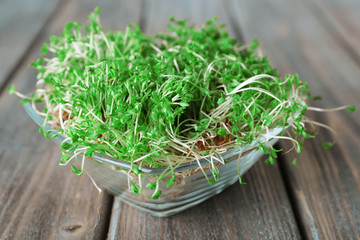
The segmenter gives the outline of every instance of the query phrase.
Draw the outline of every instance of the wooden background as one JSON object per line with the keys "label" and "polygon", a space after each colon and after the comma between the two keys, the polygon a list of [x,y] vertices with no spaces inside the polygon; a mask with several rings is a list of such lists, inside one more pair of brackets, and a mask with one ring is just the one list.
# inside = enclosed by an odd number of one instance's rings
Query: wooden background
{"label": "wooden background", "polygon": [[[8,94],[4,87],[14,84],[19,91],[27,93],[33,91],[37,72],[28,65],[39,55],[41,45],[51,34],[59,34],[67,21],[86,22],[88,13],[99,4],[102,9],[101,19],[105,29],[123,30],[128,23],[136,23],[148,34],[165,31],[169,16],[173,14],[177,19],[188,18],[191,23],[200,24],[216,15],[220,22],[226,23],[230,33],[240,41],[248,42],[257,37],[262,44],[262,49],[282,74],[299,72],[301,78],[309,83],[313,95],[323,95],[323,101],[312,101],[311,105],[325,108],[350,104],[360,107],[360,2],[348,0],[275,0],[270,1],[254,0],[248,1],[222,0],[150,0],[114,1],[76,0],[1,0],[0,5],[0,217],[0,239],[260,239],[360,239],[360,112],[308,113],[315,120],[327,124],[337,132],[339,140],[335,146],[326,152],[320,144],[332,136],[325,130],[320,130],[317,138],[306,142],[303,153],[297,157],[294,153],[282,155],[274,166],[268,166],[261,160],[243,177],[247,185],[234,184],[222,193],[199,205],[182,213],[166,218],[156,218],[124,204],[106,193],[99,194],[86,176],[78,177],[67,168],[57,166],[60,155],[59,148],[38,133],[38,128],[18,104],[19,99]],[[296,157],[299,168],[294,168],[290,162]],[[280,142],[278,147],[287,148],[287,142]]]}

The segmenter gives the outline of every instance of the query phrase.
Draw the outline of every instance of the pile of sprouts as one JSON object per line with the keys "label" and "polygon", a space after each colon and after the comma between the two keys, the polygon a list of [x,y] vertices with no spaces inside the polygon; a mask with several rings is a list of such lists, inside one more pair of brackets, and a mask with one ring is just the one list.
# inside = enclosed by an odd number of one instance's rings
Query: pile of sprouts
{"label": "pile of sprouts", "polygon": [[[268,142],[270,137],[263,141],[259,140],[274,128],[291,126],[292,130],[288,137],[284,132],[270,138],[288,139],[300,154],[304,138],[312,137],[306,130],[306,123],[310,121],[303,115],[307,109],[318,110],[307,106],[305,102],[310,96],[307,84],[299,80],[298,75],[287,75],[281,79],[277,70],[270,66],[268,58],[262,55],[256,40],[244,45],[229,37],[224,25],[218,24],[216,18],[205,22],[201,29],[187,24],[187,20],[177,21],[170,17],[169,32],[149,36],[144,34],[136,24],[129,25],[124,32],[103,31],[99,19],[100,9],[96,8],[89,16],[89,24],[82,28],[79,22],[68,23],[60,36],[50,36],[50,42],[42,45],[42,57],[32,64],[38,71],[36,90],[31,96],[27,97],[15,91],[13,87],[9,87],[10,93],[15,93],[24,98],[21,103],[30,102],[37,113],[44,118],[44,122],[52,126],[54,131],[66,137],[61,146],[62,154],[60,165],[67,165],[78,155],[92,157],[95,152],[132,163],[130,172],[136,176],[143,173],[140,167],[166,168],[166,174],[159,175],[155,182],[147,185],[146,188],[156,189],[157,184],[167,175],[172,176],[167,183],[168,187],[175,182],[174,170],[179,164],[204,158],[208,159],[214,176],[206,176],[204,169],[199,165],[210,184],[214,184],[220,174],[216,167],[218,163],[225,164],[220,154],[240,146],[250,146],[257,142],[257,147],[267,155],[267,163],[273,164],[279,150],[274,149]],[[81,175],[84,171],[84,162],[79,167],[72,166],[75,173]],[[129,187],[136,193],[142,191],[132,182]],[[49,132],[40,127],[40,132],[49,137]],[[44,106],[40,111],[35,103],[42,102]],[[156,190],[152,198],[157,198],[161,192]],[[352,111],[354,107],[346,106]],[[334,143],[324,143],[328,146]]]}

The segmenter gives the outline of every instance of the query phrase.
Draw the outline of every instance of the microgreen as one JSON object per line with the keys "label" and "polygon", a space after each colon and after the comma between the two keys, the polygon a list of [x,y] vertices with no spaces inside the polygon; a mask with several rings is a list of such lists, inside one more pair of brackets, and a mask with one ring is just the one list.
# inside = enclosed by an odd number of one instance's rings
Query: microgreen
{"label": "microgreen", "polygon": [[295,158],[292,162],[293,166],[297,168],[297,162]]}
{"label": "microgreen", "polygon": [[9,92],[10,95],[15,94],[16,91],[14,86],[7,86],[6,88]]}
{"label": "microgreen", "polygon": [[[256,39],[245,46],[229,36],[223,25],[218,24],[216,18],[207,21],[203,27],[198,29],[192,25],[188,25],[186,20],[178,21],[170,17],[169,33],[160,33],[154,36],[145,35],[136,24],[128,25],[123,32],[103,31],[100,22],[100,9],[96,8],[89,16],[89,23],[83,28],[78,22],[68,23],[60,36],[51,36],[50,41],[42,46],[41,51],[44,56],[33,62],[32,66],[38,70],[37,89],[32,96],[28,97],[16,92],[14,87],[8,87],[9,93],[14,94],[34,103],[40,101],[46,104],[42,111],[37,112],[55,129],[55,134],[63,134],[68,139],[61,144],[62,154],[60,165],[66,165],[79,154],[91,157],[96,152],[126,161],[131,162],[131,172],[136,176],[143,174],[139,166],[144,166],[156,168],[165,167],[166,171],[157,177],[155,182],[147,184],[146,188],[154,190],[153,199],[158,198],[161,193],[158,183],[167,176],[172,175],[166,184],[168,188],[175,183],[175,167],[186,161],[198,160],[205,156],[210,157],[212,177],[208,177],[200,166],[209,184],[213,185],[221,175],[214,163],[214,157],[237,146],[250,146],[255,140],[259,144],[258,149],[268,155],[267,163],[273,164],[279,150],[274,149],[269,142],[270,138],[260,142],[261,137],[275,127],[293,126],[293,134],[303,138],[313,137],[307,133],[303,118],[306,110],[319,110],[303,104],[310,96],[307,84],[299,80],[299,75],[287,75],[282,79],[276,69],[271,66],[267,57],[257,55],[259,44]],[[296,140],[295,136],[285,137],[283,131],[280,135],[272,138],[283,138],[291,141],[299,152],[301,152],[301,141]],[[140,193],[142,188],[129,181],[129,188],[135,193]],[[82,174],[83,170],[73,166],[73,173]],[[50,135],[41,127],[40,132],[46,136]],[[352,112],[356,109],[352,106],[345,106]]]}

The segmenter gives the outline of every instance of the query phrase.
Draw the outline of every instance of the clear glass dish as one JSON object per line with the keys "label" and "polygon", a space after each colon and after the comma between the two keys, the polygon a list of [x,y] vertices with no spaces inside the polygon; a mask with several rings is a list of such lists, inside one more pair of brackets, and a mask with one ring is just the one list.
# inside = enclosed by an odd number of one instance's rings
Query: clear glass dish
{"label": "clear glass dish", "polygon": [[[104,188],[113,195],[117,196],[126,203],[149,213],[155,216],[162,217],[172,215],[196,205],[223,191],[224,189],[233,184],[239,179],[239,174],[242,175],[251,167],[263,156],[263,152],[256,149],[258,144],[255,140],[252,145],[244,147],[235,148],[226,152],[221,155],[226,163],[217,165],[219,173],[219,177],[213,186],[209,184],[196,161],[188,162],[180,165],[175,169],[176,179],[175,183],[169,188],[166,187],[166,177],[159,187],[162,193],[158,199],[154,200],[151,197],[154,191],[149,189],[145,188],[146,184],[155,181],[154,175],[159,175],[166,169],[162,168],[149,168],[145,167],[139,168],[145,173],[141,175],[141,183],[143,187],[143,191],[139,194],[134,194],[129,188],[128,182],[130,177],[132,182],[139,184],[138,177],[130,176],[127,171],[131,169],[131,164],[128,162],[97,154],[90,158],[85,157],[85,171],[94,181],[99,186]],[[43,125],[43,119],[37,114],[29,103],[25,103],[24,107],[29,116],[40,126]],[[270,139],[278,134],[284,129],[280,128],[273,128],[267,135],[262,137],[264,142],[266,137],[272,145],[276,143],[277,139]],[[209,162],[205,159],[201,159],[200,163],[210,179],[213,179]],[[52,139],[59,145],[64,140],[63,136],[59,135]],[[43,128],[48,131],[52,128],[48,125]]]}

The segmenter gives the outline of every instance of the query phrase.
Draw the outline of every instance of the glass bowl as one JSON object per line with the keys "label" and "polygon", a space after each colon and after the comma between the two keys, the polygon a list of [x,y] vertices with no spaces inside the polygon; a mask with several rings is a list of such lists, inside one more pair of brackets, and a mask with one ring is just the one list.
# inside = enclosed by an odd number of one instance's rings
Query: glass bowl
{"label": "glass bowl", "polygon": [[[220,176],[214,185],[210,185],[199,167],[200,163],[209,179],[214,180],[209,162],[206,158],[202,159],[198,162],[194,161],[185,163],[180,165],[174,170],[176,177],[175,183],[168,188],[166,186],[167,179],[166,178],[160,183],[159,188],[162,192],[158,199],[154,200],[151,198],[154,191],[144,187],[149,183],[154,182],[155,179],[153,175],[160,175],[166,168],[149,168],[145,167],[139,168],[144,172],[141,176],[141,182],[138,177],[127,174],[131,167],[131,163],[95,153],[93,157],[85,157],[85,171],[97,185],[104,188],[110,193],[118,197],[123,201],[128,204],[156,216],[161,217],[172,215],[196,205],[223,191],[224,189],[233,184],[251,167],[262,157],[264,153],[257,149],[258,144],[255,140],[250,146],[238,147],[221,154],[226,164],[218,164],[217,168]],[[25,103],[24,107],[29,116],[41,127],[43,124],[43,119],[37,114],[29,103]],[[267,134],[261,137],[263,141],[270,138],[269,144],[274,145],[278,139],[271,139],[271,137],[278,135],[284,128],[274,128]],[[138,194],[134,194],[129,188],[129,180],[139,186],[140,182],[143,187],[143,191]],[[63,136],[59,135],[52,139],[59,145],[64,140]],[[48,125],[43,128],[48,131],[52,128]]]}

